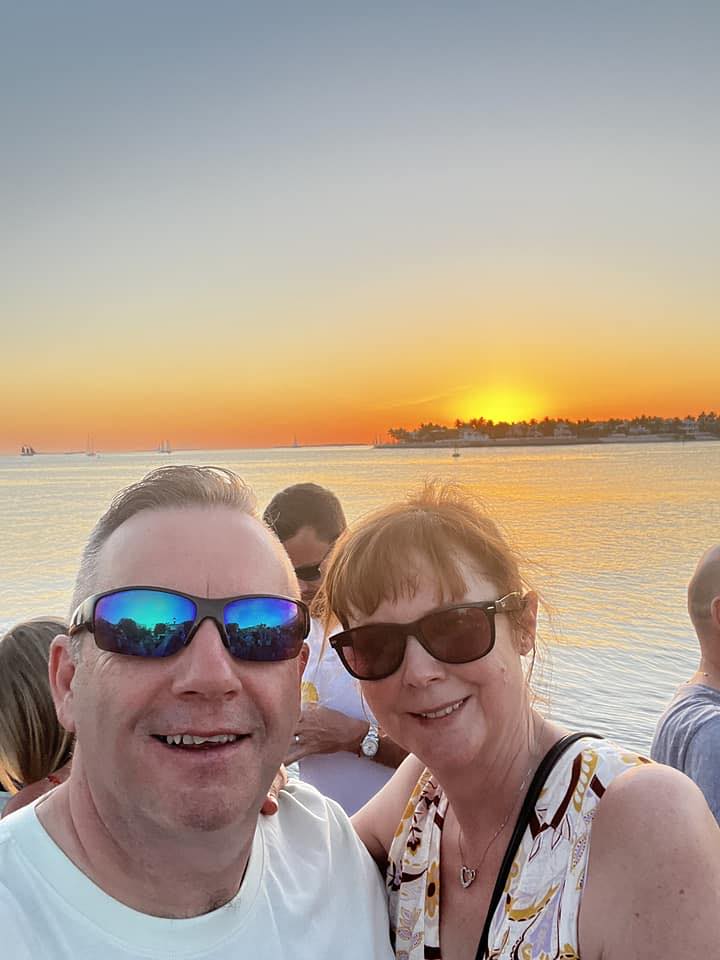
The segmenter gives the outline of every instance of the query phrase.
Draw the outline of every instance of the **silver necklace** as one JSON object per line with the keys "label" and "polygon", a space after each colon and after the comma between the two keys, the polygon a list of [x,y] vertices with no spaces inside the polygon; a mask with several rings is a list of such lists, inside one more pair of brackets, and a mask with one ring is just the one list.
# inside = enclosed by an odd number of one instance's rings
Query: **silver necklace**
{"label": "silver necklace", "polygon": [[[462,845],[462,828],[459,823],[458,844],[461,862],[459,873],[459,881],[464,890],[469,888],[476,878],[477,874],[494,842],[508,823],[510,817],[517,806],[517,799],[505,817],[488,842],[479,861],[474,868],[466,865]],[[524,789],[535,765],[534,759],[518,790],[518,797],[522,798]]]}

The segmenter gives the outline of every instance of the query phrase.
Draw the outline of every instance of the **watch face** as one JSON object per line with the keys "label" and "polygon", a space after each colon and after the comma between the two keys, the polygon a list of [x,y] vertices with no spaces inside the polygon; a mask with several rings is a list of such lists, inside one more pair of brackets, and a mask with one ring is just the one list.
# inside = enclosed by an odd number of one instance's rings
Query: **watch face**
{"label": "watch face", "polygon": [[361,748],[362,752],[365,757],[372,758],[377,753],[379,746],[377,739],[368,737],[366,737],[362,744]]}

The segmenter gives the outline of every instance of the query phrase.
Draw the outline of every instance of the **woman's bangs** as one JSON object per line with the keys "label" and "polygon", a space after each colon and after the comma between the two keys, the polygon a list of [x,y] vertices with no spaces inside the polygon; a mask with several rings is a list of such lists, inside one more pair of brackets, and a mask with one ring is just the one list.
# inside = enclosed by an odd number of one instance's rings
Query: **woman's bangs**
{"label": "woman's bangs", "polygon": [[438,600],[456,601],[465,594],[467,586],[460,570],[462,552],[448,532],[427,515],[419,511],[409,515],[398,516],[381,528],[362,532],[351,539],[342,554],[329,598],[335,614],[343,621],[358,615],[371,616],[383,602],[395,603],[402,599],[414,596],[425,574],[437,585]]}

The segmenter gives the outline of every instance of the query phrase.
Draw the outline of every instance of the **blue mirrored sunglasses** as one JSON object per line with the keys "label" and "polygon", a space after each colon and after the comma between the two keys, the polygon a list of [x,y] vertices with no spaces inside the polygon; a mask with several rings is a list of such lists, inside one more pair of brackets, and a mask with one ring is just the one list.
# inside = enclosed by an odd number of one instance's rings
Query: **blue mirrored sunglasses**
{"label": "blue mirrored sunglasses", "polygon": [[172,656],[189,644],[202,622],[209,618],[215,622],[224,644],[232,656],[241,660],[270,662],[292,659],[299,654],[310,627],[309,609],[299,600],[276,595],[252,595],[208,599],[157,587],[134,586],[96,594],[86,599],[73,614],[69,631],[70,637],[86,628],[93,634],[97,647],[105,651],[140,657],[159,658]]}

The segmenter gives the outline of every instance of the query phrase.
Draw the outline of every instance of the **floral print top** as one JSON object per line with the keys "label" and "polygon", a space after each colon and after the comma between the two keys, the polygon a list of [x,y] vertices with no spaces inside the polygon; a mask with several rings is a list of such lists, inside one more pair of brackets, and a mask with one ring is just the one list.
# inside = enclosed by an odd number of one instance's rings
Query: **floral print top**
{"label": "floral print top", "polygon": [[[578,917],[589,852],[590,833],[595,810],[608,784],[624,770],[651,761],[628,752],[607,740],[580,738],[562,754],[545,783],[512,864],[504,890],[490,923],[487,960],[579,960]],[[386,881],[397,960],[440,960],[440,856],[441,836],[448,805],[447,798],[428,770],[424,771],[413,791],[390,848]]]}

